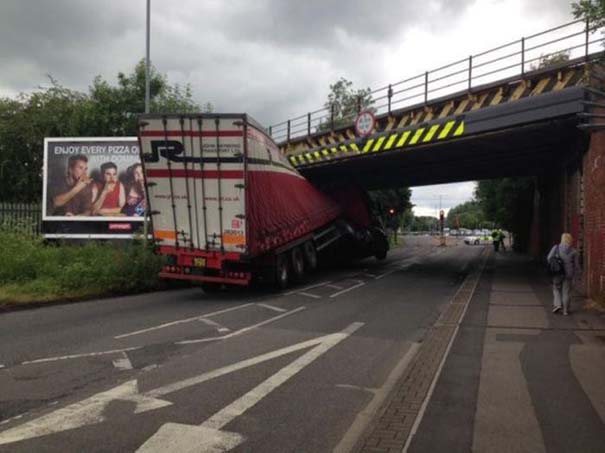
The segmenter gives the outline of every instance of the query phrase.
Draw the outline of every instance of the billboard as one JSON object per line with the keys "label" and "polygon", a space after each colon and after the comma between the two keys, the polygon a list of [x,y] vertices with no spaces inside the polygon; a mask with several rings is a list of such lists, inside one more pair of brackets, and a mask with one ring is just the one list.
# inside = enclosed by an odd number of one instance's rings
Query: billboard
{"label": "billboard", "polygon": [[46,138],[44,145],[43,188],[43,219],[42,228],[44,235],[48,238],[129,238],[138,233],[142,233],[142,227],[146,206],[143,172],[140,160],[138,139],[134,137],[92,137],[90,138]]}

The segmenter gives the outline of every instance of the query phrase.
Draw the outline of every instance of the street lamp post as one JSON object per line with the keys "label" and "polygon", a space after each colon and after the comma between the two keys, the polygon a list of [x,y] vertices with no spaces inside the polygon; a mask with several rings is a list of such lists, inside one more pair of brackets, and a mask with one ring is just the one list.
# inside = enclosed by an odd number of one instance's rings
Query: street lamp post
{"label": "street lamp post", "polygon": [[146,50],[145,73],[145,113],[149,113],[150,95],[150,0],[147,0],[146,17]]}

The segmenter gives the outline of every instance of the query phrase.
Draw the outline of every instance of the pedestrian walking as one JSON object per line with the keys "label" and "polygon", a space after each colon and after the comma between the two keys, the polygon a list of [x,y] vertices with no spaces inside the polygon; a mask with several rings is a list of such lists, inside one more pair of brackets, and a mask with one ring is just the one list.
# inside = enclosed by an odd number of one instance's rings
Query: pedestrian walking
{"label": "pedestrian walking", "polygon": [[563,233],[561,237],[561,243],[553,246],[547,257],[548,266],[553,280],[553,313],[558,313],[563,309],[563,315],[568,315],[570,311],[570,297],[574,278],[578,276],[580,272],[579,256],[576,249],[572,247],[573,237],[568,233]]}

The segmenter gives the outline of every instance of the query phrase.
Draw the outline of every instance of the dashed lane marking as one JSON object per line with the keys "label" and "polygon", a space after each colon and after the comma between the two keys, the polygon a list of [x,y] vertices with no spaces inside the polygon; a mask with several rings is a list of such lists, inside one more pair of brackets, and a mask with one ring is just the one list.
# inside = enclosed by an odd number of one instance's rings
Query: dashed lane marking
{"label": "dashed lane marking", "polygon": [[343,290],[337,292],[329,296],[330,298],[334,298],[353,290],[366,284],[365,282],[358,280],[353,280],[359,283]]}
{"label": "dashed lane marking", "polygon": [[277,307],[269,304],[263,303],[257,303],[257,305],[265,308],[271,310],[279,312],[286,312],[287,310],[283,308]]}
{"label": "dashed lane marking", "polygon": [[228,328],[210,319],[206,318],[201,318],[200,321],[201,322],[212,327],[216,328],[216,330],[220,333],[230,332],[231,330]]}
{"label": "dashed lane marking", "polygon": [[287,296],[288,296],[313,289],[318,287],[327,285],[328,284],[332,282],[330,281],[327,281],[309,286],[303,288],[297,289],[287,292],[282,295]]}
{"label": "dashed lane marking", "polygon": [[249,331],[265,325],[296,313],[307,308],[304,305],[293,310],[286,312],[274,317],[250,326],[241,329],[226,335],[221,336],[217,337],[197,339],[191,340],[187,340],[176,342],[174,344],[180,345],[191,344],[214,341],[222,340],[238,336]]}
{"label": "dashed lane marking", "polygon": [[128,348],[112,350],[96,352],[76,354],[54,357],[45,358],[22,362],[21,365],[27,365],[31,364],[42,363],[65,360],[79,358],[100,356],[121,353],[137,350],[142,348],[140,347],[131,347]]}
{"label": "dashed lane marking", "polygon": [[120,339],[153,331],[169,327],[180,324],[185,323],[201,320],[200,319],[214,316],[232,311],[237,310],[253,305],[253,302],[244,304],[213,312],[193,317],[174,321],[166,323],[140,330],[127,333],[120,335],[114,337],[114,339]]}
{"label": "dashed lane marking", "polygon": [[327,284],[329,285],[324,285],[327,287],[332,289],[341,290],[344,288],[342,287],[337,285],[331,284]]}

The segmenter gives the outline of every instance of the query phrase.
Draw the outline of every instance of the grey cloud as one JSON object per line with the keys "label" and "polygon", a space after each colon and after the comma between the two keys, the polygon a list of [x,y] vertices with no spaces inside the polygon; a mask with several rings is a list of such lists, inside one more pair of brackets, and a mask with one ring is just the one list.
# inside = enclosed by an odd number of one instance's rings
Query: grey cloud
{"label": "grey cloud", "polygon": [[242,2],[225,13],[226,24],[224,28],[226,33],[237,39],[267,42],[282,46],[299,47],[313,46],[330,48],[337,45],[339,32],[356,39],[374,42],[384,42],[401,32],[408,25],[419,25],[429,22],[438,23],[451,20],[464,12],[465,8],[471,4],[472,0],[436,0],[432,3],[441,10],[438,14],[432,14],[426,2],[414,2],[403,0],[386,0],[378,1],[358,0],[340,1],[318,0],[297,1],[265,0],[257,2]]}
{"label": "grey cloud", "polygon": [[3,69],[0,83],[10,85],[13,89],[26,90],[33,88],[42,80],[47,73],[59,78],[62,83],[83,83],[82,75],[91,73],[103,60],[111,60],[111,56],[105,54],[115,41],[125,36],[134,28],[143,26],[144,16],[139,13],[139,18],[131,3],[119,3],[108,5],[101,2],[85,2],[69,0],[27,0],[3,0],[0,4],[0,58]]}

